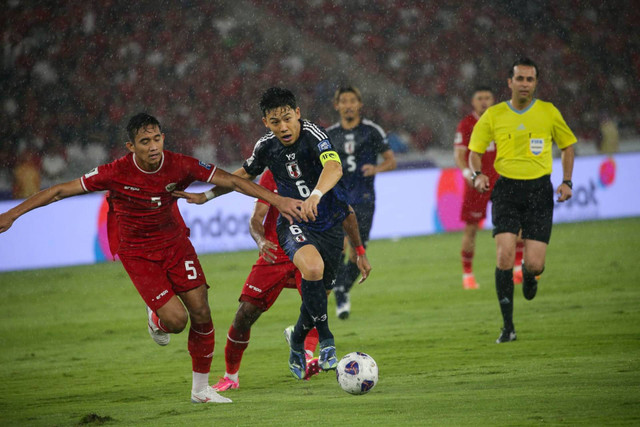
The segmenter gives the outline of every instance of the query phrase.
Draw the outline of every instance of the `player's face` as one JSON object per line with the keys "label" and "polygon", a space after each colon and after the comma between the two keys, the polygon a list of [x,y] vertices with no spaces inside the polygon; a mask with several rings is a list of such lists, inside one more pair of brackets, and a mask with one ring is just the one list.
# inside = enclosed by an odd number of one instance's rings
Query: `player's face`
{"label": "player's face", "polygon": [[481,116],[488,108],[494,104],[494,98],[493,94],[489,91],[478,91],[473,95],[472,102],[472,106],[477,115]]}
{"label": "player's face", "polygon": [[149,171],[157,170],[162,160],[163,150],[164,136],[157,125],[150,125],[139,129],[133,142],[129,141],[126,145],[130,152],[134,153],[138,165],[143,169]]}
{"label": "player's face", "polygon": [[531,101],[537,85],[537,79],[536,70],[534,67],[525,65],[519,65],[514,67],[514,74],[512,78],[508,79],[509,88],[512,90],[512,100],[517,101],[520,103],[527,103]]}
{"label": "player's face", "polygon": [[291,145],[297,140],[300,134],[301,125],[299,121],[301,116],[299,107],[294,110],[289,106],[279,107],[275,109],[267,111],[265,117],[262,118],[264,125],[275,134],[282,144],[286,146]]}
{"label": "player's face", "polygon": [[351,92],[347,92],[340,94],[337,103],[334,104],[335,109],[338,111],[342,119],[349,122],[358,120],[360,117],[360,112],[363,104],[358,98],[355,93]]}

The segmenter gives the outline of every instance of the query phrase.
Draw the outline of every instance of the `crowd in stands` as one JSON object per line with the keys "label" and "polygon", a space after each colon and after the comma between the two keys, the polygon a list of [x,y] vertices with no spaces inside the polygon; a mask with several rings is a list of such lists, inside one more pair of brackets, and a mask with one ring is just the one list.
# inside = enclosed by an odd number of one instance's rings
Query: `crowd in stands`
{"label": "crowd in stands", "polygon": [[[0,183],[13,182],[14,197],[23,197],[48,181],[70,178],[125,153],[125,125],[129,116],[143,110],[155,115],[163,122],[167,147],[222,165],[236,165],[249,155],[255,142],[264,132],[257,103],[262,90],[273,85],[286,85],[295,91],[307,117],[326,126],[337,118],[331,106],[331,96],[339,80],[320,67],[308,64],[288,51],[286,43],[276,46],[265,43],[260,31],[243,27],[221,3],[202,0],[143,2],[108,0],[95,4],[88,2],[32,2],[9,0],[3,10],[0,98]],[[523,1],[481,2],[412,2],[404,0],[316,0],[265,2],[254,0],[252,4],[311,38],[321,40],[349,54],[369,73],[380,74],[409,90],[416,97],[427,98],[457,117],[467,112],[470,89],[479,83],[492,85],[503,100],[509,63],[524,52],[539,62],[542,71],[539,96],[554,102],[580,137],[597,138],[601,116],[614,117],[622,128],[640,132],[640,114],[633,103],[639,94],[637,82],[640,72],[640,38],[634,24],[640,17],[637,9],[621,14],[606,3],[593,1],[537,2],[539,8]],[[367,104],[367,115],[393,131],[397,149],[425,150],[431,143],[447,146],[450,141],[435,141],[430,128],[406,121],[401,111],[387,109],[374,101]]]}

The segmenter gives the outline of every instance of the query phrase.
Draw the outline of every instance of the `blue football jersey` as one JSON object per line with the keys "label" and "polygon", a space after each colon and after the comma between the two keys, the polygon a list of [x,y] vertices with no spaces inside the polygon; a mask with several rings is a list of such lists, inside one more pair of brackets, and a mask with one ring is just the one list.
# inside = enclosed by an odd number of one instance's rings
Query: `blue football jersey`
{"label": "blue football jersey", "polygon": [[366,164],[377,165],[378,155],[390,149],[386,134],[382,128],[375,123],[367,119],[362,119],[359,125],[349,130],[344,129],[339,122],[327,128],[327,132],[336,150],[342,159],[343,171],[343,182],[348,194],[348,200],[351,205],[357,205],[363,203],[371,203],[375,202],[374,176],[364,177],[361,167]]}
{"label": "blue football jersey", "polygon": [[[252,155],[244,162],[243,167],[247,173],[253,176],[259,176],[267,167],[271,170],[278,188],[278,193],[282,196],[303,200],[307,199],[316,185],[323,168],[320,157],[323,153],[335,150],[328,136],[322,128],[304,119],[301,123],[301,130],[299,138],[290,146],[283,145],[277,137],[270,131],[255,144]],[[323,196],[318,206],[318,214],[314,222],[305,223],[308,229],[318,231],[324,231],[342,222],[348,213],[348,207],[347,194],[340,180],[335,187]],[[280,216],[279,221],[284,220]]]}

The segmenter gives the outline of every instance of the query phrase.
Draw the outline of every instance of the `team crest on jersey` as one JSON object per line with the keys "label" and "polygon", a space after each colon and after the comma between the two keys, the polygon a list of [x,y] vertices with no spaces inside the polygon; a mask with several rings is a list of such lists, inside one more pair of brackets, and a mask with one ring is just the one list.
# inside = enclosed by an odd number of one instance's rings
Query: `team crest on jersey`
{"label": "team crest on jersey", "polygon": [[317,144],[319,151],[323,151],[331,148],[331,145],[329,141],[325,139],[326,140],[324,140]]}
{"label": "team crest on jersey", "polygon": [[170,183],[165,186],[165,188],[167,192],[171,192],[174,191],[177,185],[177,183]]}
{"label": "team crest on jersey", "polygon": [[305,236],[301,234],[299,234],[294,237],[296,241],[296,242],[301,243],[305,242],[307,240]]}
{"label": "team crest on jersey", "polygon": [[290,177],[295,179],[299,178],[302,174],[302,173],[298,165],[297,161],[293,161],[286,164],[286,168],[288,173]]}
{"label": "team crest on jersey", "polygon": [[531,153],[537,156],[538,155],[542,152],[544,145],[544,139],[538,138],[531,138],[530,141],[530,147]]}
{"label": "team crest on jersey", "polygon": [[199,165],[203,167],[208,170],[210,170],[212,166],[211,165],[211,164],[206,163],[202,161],[199,161]]}

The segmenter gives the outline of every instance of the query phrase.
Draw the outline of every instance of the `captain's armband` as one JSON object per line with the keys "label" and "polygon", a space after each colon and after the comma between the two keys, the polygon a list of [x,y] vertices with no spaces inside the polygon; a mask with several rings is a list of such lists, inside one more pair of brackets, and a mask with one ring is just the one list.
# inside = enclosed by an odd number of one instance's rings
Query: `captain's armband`
{"label": "captain's armband", "polygon": [[327,161],[335,161],[341,164],[341,161],[339,155],[334,151],[325,151],[319,156],[321,163],[323,167]]}

